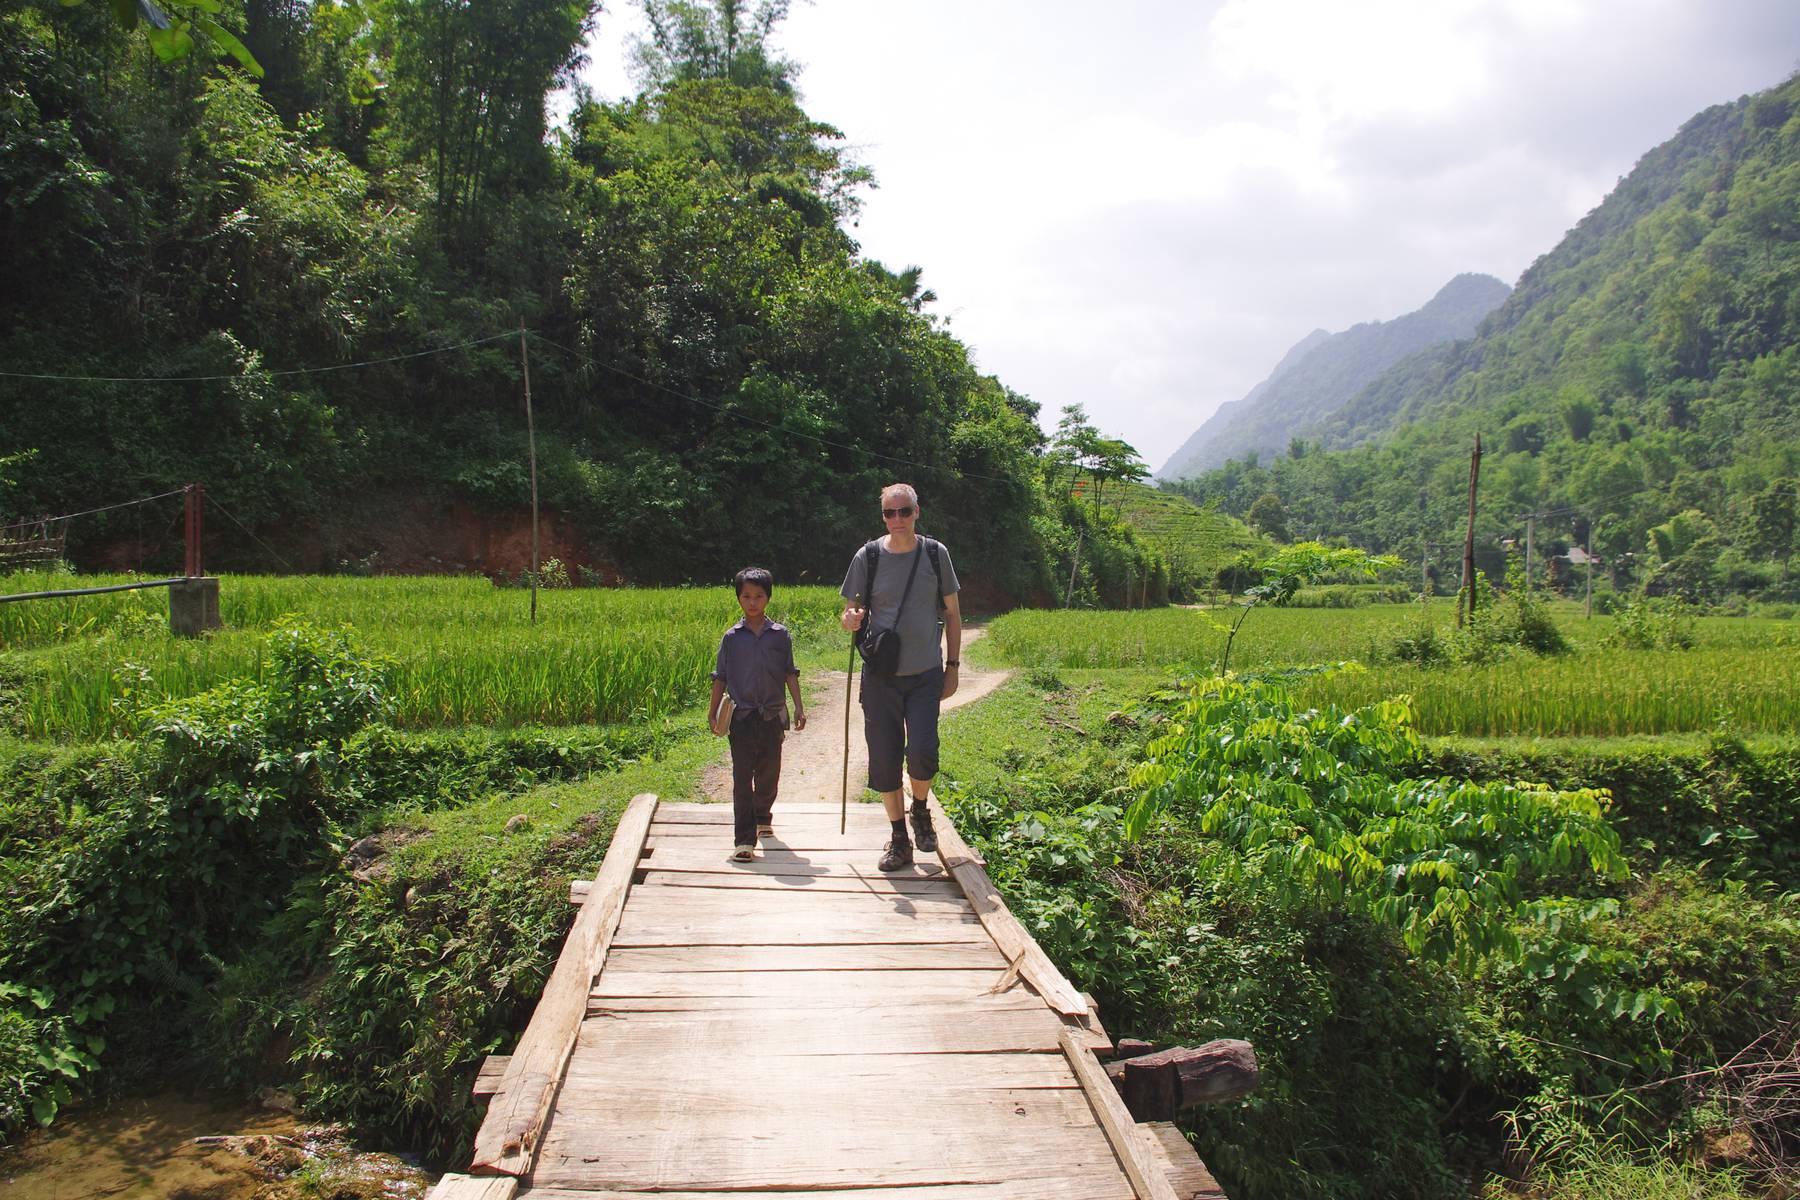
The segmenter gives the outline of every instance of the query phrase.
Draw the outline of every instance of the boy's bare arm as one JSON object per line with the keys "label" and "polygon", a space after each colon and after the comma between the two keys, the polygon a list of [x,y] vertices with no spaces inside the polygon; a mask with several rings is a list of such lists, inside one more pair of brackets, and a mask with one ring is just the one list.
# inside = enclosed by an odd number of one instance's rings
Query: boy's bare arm
{"label": "boy's bare arm", "polygon": [[787,688],[792,698],[794,711],[793,727],[797,731],[805,730],[807,719],[797,674],[790,673],[787,677]]}

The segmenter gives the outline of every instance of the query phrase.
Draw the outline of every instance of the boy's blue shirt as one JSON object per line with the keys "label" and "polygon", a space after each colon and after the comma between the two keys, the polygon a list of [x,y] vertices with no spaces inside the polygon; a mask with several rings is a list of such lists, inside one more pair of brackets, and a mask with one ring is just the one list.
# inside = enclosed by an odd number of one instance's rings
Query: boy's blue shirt
{"label": "boy's blue shirt", "polygon": [[787,628],[778,622],[766,620],[761,635],[754,633],[741,617],[721,638],[712,678],[723,681],[738,711],[754,711],[770,719],[785,717],[786,709],[784,690],[787,678],[800,674],[794,661],[791,636]]}

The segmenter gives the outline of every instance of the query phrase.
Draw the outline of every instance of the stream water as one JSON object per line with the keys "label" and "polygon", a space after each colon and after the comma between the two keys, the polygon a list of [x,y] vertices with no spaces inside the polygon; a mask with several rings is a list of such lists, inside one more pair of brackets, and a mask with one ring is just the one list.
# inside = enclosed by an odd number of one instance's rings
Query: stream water
{"label": "stream water", "polygon": [[62,1114],[50,1129],[27,1136],[19,1146],[0,1153],[0,1198],[15,1200],[300,1200],[424,1200],[433,1177],[391,1155],[358,1152],[335,1127],[308,1127],[292,1115],[213,1095],[169,1093],[109,1100]]}

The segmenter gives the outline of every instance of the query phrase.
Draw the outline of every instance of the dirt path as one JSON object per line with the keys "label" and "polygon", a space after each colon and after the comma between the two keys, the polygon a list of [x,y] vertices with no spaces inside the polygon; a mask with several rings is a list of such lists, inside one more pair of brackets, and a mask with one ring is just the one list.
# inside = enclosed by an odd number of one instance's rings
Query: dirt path
{"label": "dirt path", "polygon": [[[778,813],[782,801],[837,801],[842,794],[844,765],[845,677],[841,666],[833,675],[815,671],[813,685],[805,686],[808,699],[808,729],[789,733],[783,747],[781,784],[776,805]],[[983,699],[1013,675],[1010,670],[982,671],[972,669],[965,660],[957,693],[943,704],[943,712]],[[849,743],[849,781],[853,800],[862,793],[868,764],[859,708],[852,694]],[[702,791],[707,799],[730,803],[732,786],[728,752],[720,738],[722,758],[702,775]],[[964,652],[985,633],[982,629],[965,628],[962,643]]]}

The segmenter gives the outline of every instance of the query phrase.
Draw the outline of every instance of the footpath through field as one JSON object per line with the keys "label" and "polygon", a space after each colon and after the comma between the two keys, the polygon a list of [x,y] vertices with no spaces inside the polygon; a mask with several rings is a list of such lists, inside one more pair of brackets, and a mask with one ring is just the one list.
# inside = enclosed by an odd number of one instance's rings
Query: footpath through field
{"label": "footpath through field", "polygon": [[[941,848],[904,873],[882,874],[874,865],[888,830],[879,805],[852,803],[843,833],[835,794],[841,781],[842,711],[816,702],[811,728],[789,745],[836,736],[829,773],[796,797],[785,779],[773,835],[750,864],[729,863],[730,807],[636,798],[622,818],[598,877],[571,888],[582,909],[533,1018],[512,1057],[489,1059],[475,1090],[491,1096],[468,1175],[446,1175],[432,1200],[613,1200],[650,1193],[671,1200],[848,1195],[841,1200],[1141,1200],[1222,1195],[1176,1128],[1135,1123],[1094,1055],[1112,1048],[1090,1001],[1073,989],[1004,905],[975,854],[932,799]],[[998,678],[969,689],[969,700],[992,689]]]}

